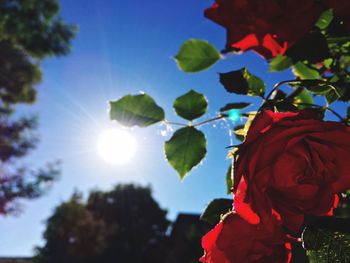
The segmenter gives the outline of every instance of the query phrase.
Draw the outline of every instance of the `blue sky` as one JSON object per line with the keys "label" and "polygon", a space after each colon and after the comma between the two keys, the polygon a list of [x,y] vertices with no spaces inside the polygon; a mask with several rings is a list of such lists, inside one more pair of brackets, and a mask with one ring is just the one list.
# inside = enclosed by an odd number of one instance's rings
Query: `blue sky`
{"label": "blue sky", "polygon": [[0,255],[31,255],[34,246],[43,244],[42,235],[45,228],[45,221],[59,203],[68,199],[76,188],[86,195],[90,189],[110,190],[117,183],[131,182],[143,185],[151,185],[155,199],[169,211],[168,216],[173,220],[178,212],[201,212],[207,203],[216,198],[226,196],[225,173],[230,162],[226,158],[227,152],[225,148],[232,142],[228,132],[231,123],[219,123],[202,127],[208,139],[208,153],[203,164],[192,171],[184,181],[180,181],[176,173],[165,160],[162,143],[171,135],[162,136],[160,132],[166,128],[158,124],[146,129],[135,128],[131,131],[138,141],[138,151],[130,164],[122,166],[112,166],[104,162],[98,157],[95,147],[98,134],[104,130],[118,125],[109,121],[107,113],[108,107],[107,102],[118,98],[126,94],[136,94],[142,91],[152,96],[166,111],[166,118],[170,121],[178,121],[171,107],[174,99],[191,89],[206,94],[209,104],[209,111],[203,119],[214,116],[220,107],[229,102],[249,100],[254,100],[226,93],[218,81],[218,72],[225,72],[246,66],[253,73],[264,79],[268,88],[279,81],[292,78],[291,72],[268,73],[268,65],[262,58],[251,52],[223,60],[209,70],[196,74],[189,74],[179,71],[172,57],[183,42],[190,38],[206,39],[221,50],[225,44],[225,30],[203,17],[203,10],[213,3],[208,0],[187,1],[183,0],[173,1],[156,0],[152,1],[130,0],[126,1],[70,0],[61,0],[62,14],[65,20],[79,25],[80,30],[72,44],[73,48],[71,54],[65,57],[46,60],[43,64],[44,80],[38,88],[39,92],[38,102],[33,106],[19,106],[20,113],[25,114],[37,113],[40,118],[40,128],[41,144],[24,162],[34,168],[56,159],[62,160],[62,176],[47,195],[37,200],[23,203],[23,212],[18,216],[0,217]]}

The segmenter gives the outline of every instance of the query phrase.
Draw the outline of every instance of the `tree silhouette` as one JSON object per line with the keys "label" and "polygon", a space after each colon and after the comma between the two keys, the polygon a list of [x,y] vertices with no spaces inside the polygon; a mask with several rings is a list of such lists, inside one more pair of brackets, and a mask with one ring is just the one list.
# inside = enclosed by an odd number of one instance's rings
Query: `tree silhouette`
{"label": "tree silhouette", "polygon": [[139,187],[134,185],[118,185],[111,192],[92,191],[85,204],[79,194],[74,194],[72,198],[55,209],[54,214],[47,220],[47,226],[44,236],[46,242],[44,246],[38,249],[34,262],[39,263],[78,263],[83,262],[94,263],[101,262],[156,263],[165,262],[167,250],[167,241],[166,232],[169,222],[166,218],[166,211],[162,209],[152,197],[150,188]]}
{"label": "tree silhouette", "polygon": [[20,165],[19,160],[30,152],[38,144],[38,139],[34,132],[37,125],[36,117],[14,117],[15,107],[18,103],[34,103],[36,99],[36,92],[35,85],[41,81],[42,75],[40,64],[45,57],[65,55],[69,52],[70,42],[76,31],[74,26],[65,24],[59,16],[59,3],[55,0],[1,0],[0,5],[0,122],[0,215],[17,210],[17,199],[22,198],[35,198],[40,196],[57,176],[58,168],[54,164],[50,164],[43,168],[36,171]]}

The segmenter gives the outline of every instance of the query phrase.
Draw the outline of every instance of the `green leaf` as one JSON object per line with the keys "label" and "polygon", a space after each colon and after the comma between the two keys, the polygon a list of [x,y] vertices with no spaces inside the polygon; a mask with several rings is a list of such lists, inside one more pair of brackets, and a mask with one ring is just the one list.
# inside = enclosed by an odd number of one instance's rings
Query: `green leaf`
{"label": "green leaf", "polygon": [[286,56],[278,55],[270,61],[269,66],[269,71],[272,72],[282,71],[287,69],[292,66],[293,63],[291,58],[290,58]]}
{"label": "green leaf", "polygon": [[332,58],[328,58],[324,60],[323,63],[325,67],[325,68],[330,69],[333,62],[333,59]]}
{"label": "green leaf", "polygon": [[241,94],[247,94],[253,96],[262,96],[265,91],[265,85],[263,81],[259,78],[250,73],[245,67],[241,69],[225,73],[220,73],[220,82],[228,92],[232,93]]}
{"label": "green leaf", "polygon": [[206,153],[206,139],[203,133],[193,127],[185,127],[177,130],[169,140],[165,142],[165,151],[166,157],[168,161],[172,166],[179,174],[182,180],[188,172],[194,167],[199,164],[201,160],[205,157]]}
{"label": "green leaf", "polygon": [[232,208],[233,200],[231,199],[227,199],[222,198],[218,199],[214,199],[206,208],[201,216],[201,220],[203,220],[213,225],[217,224],[220,220],[222,215],[226,214],[228,212],[233,209]]}
{"label": "green leaf", "polygon": [[251,105],[251,103],[243,102],[239,102],[237,103],[229,103],[225,105],[225,106],[220,109],[220,112],[224,112],[234,109],[242,109],[247,107]]}
{"label": "green leaf", "polygon": [[322,30],[326,29],[332,21],[333,19],[333,13],[332,9],[327,9],[329,10],[324,11],[320,16],[317,22],[316,21],[316,26]]}
{"label": "green leaf", "polygon": [[181,96],[176,99],[173,106],[177,114],[182,117],[186,119],[191,121],[194,119],[201,117],[207,110],[208,104],[206,99],[204,95],[193,90],[190,90],[189,92]]}
{"label": "green leaf", "polygon": [[[306,105],[307,104],[312,104],[314,103],[314,99],[313,98],[308,91],[304,89],[296,96],[294,98],[293,104],[299,108],[299,109],[303,109],[311,107],[311,105]],[[303,105],[304,103],[305,105]]]}
{"label": "green leaf", "polygon": [[248,91],[248,95],[255,96],[263,96],[265,92],[265,83],[259,78],[251,74],[247,71],[246,72],[246,78],[248,82],[249,89]]}
{"label": "green leaf", "polygon": [[313,69],[310,68],[303,63],[301,62],[299,62],[293,66],[293,73],[298,77],[303,80],[306,79],[321,79],[321,77],[317,71]]}
{"label": "green leaf", "polygon": [[227,194],[231,194],[232,192],[233,183],[232,170],[232,165],[230,165],[227,171],[226,176],[226,182],[227,190]]}
{"label": "green leaf", "polygon": [[316,86],[306,86],[306,89],[312,93],[318,95],[324,95],[328,93],[332,88],[330,85],[318,85]]}
{"label": "green leaf", "polygon": [[178,53],[175,57],[177,63],[180,69],[186,72],[196,72],[204,70],[208,68],[217,62],[221,57],[219,51],[213,46],[206,41],[197,39],[190,39],[183,44],[180,49]]}
{"label": "green leaf", "polygon": [[331,263],[336,262],[345,263],[350,262],[350,243],[349,220],[345,219],[335,218],[330,217],[328,218],[324,218],[309,225],[305,228],[302,234],[303,247],[307,250],[307,254],[309,258],[311,263]]}
{"label": "green leaf", "polygon": [[128,127],[136,126],[145,127],[158,122],[162,121],[165,117],[164,110],[156,104],[154,100],[150,96],[146,94],[141,94],[139,95],[127,95],[123,97],[116,101],[110,101],[110,119],[118,121],[121,124]]}

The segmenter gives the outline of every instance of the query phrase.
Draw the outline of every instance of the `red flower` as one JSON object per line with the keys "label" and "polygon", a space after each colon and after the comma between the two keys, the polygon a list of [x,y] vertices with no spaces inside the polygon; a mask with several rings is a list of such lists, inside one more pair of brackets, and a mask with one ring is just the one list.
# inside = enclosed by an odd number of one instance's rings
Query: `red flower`
{"label": "red flower", "polygon": [[305,213],[319,216],[331,214],[338,201],[337,194],[350,188],[350,128],[340,123],[334,122],[326,122],[318,119],[312,111],[277,113],[265,111],[256,116],[248,132],[245,142],[239,147],[234,176],[234,205],[237,213],[250,222],[255,224],[266,221],[274,214],[278,216],[286,227],[298,233],[303,222]]}
{"label": "red flower", "polygon": [[292,45],[306,34],[310,30],[317,20],[322,11],[323,7],[316,1],[312,0],[305,0],[301,3],[294,0],[249,0],[216,0],[212,7],[205,10],[205,16],[215,22],[219,24],[227,29],[227,41],[226,48],[235,48],[244,51],[252,49],[266,58],[274,57],[280,54],[284,54]]}
{"label": "red flower", "polygon": [[201,262],[208,263],[282,263],[289,262],[291,256],[290,251],[290,243],[285,243],[289,240],[274,220],[267,224],[253,225],[248,223],[236,214],[229,214],[213,229],[202,238],[202,246],[206,252],[200,260]]}

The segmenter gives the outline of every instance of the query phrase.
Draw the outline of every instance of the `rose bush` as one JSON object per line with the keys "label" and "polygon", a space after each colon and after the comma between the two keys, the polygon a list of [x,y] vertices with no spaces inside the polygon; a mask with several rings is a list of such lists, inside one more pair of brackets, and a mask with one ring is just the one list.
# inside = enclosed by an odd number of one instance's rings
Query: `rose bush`
{"label": "rose bush", "polygon": [[291,256],[290,251],[290,244],[288,238],[281,229],[276,220],[270,220],[270,222],[265,224],[255,225],[250,224],[244,220],[239,215],[232,213],[230,213],[213,229],[202,238],[202,245],[205,251],[204,255],[200,260],[201,262],[208,263],[251,263],[255,262],[282,263],[289,262]]}
{"label": "rose bush", "polygon": [[298,1],[288,0],[284,1],[274,0],[261,0],[257,1],[241,0],[216,0],[212,7],[205,10],[205,16],[215,22],[226,28],[227,32],[227,42],[226,47],[230,49],[234,48],[244,51],[252,49],[266,58],[274,57],[279,54],[283,54],[297,41],[309,32],[321,13],[326,8],[318,2],[313,0],[305,0],[301,5]]}
{"label": "rose bush", "polygon": [[258,114],[250,127],[244,143],[240,145],[237,153],[238,157],[235,163],[234,184],[234,207],[238,214],[251,223],[255,224],[268,221],[272,215],[276,215],[281,219],[284,226],[295,232],[299,232],[304,220],[304,215],[309,214],[318,216],[331,214],[333,209],[338,201],[337,193],[343,192],[350,188],[350,128],[342,123],[321,121],[312,110],[305,110],[298,112],[287,112],[283,113],[268,111],[264,111]]}

